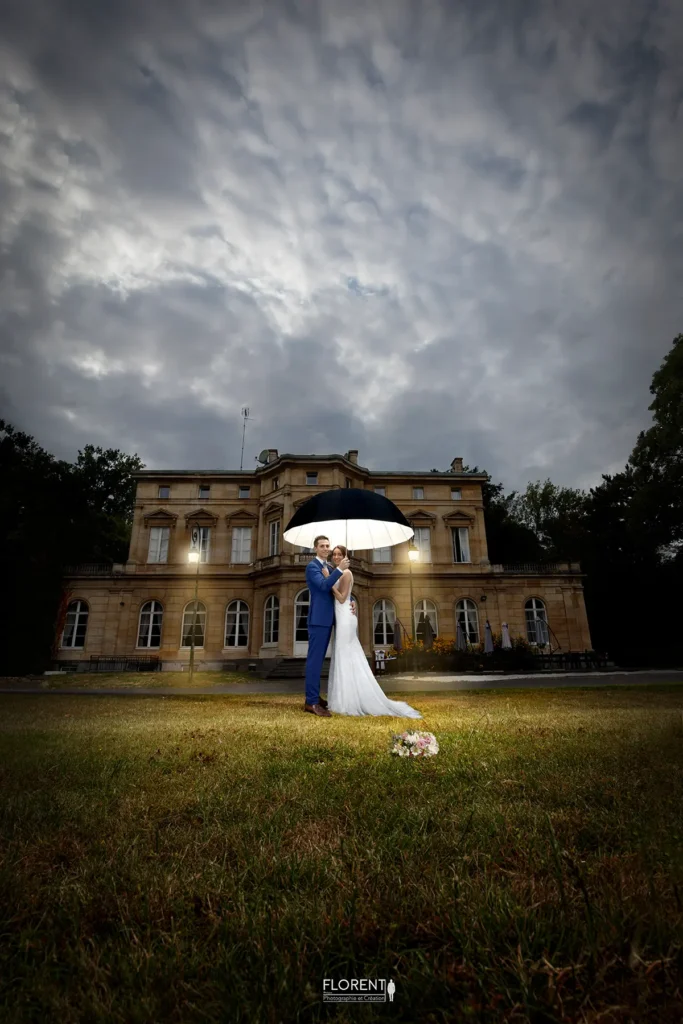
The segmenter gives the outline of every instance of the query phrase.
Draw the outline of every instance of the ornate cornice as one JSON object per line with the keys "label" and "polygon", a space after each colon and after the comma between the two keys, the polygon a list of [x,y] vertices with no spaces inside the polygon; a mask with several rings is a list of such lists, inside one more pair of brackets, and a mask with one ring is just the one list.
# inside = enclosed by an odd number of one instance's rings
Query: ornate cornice
{"label": "ornate cornice", "polygon": [[456,525],[471,526],[475,520],[475,516],[462,510],[454,510],[442,516],[444,522],[449,525]]}
{"label": "ornate cornice", "polygon": [[258,522],[258,517],[253,513],[246,509],[242,508],[230,513],[226,514],[225,518],[229,526],[242,525],[255,526]]}
{"label": "ornate cornice", "polygon": [[143,514],[143,521],[146,526],[164,526],[175,527],[178,516],[163,508],[158,508],[153,511]]}
{"label": "ornate cornice", "polygon": [[284,510],[282,502],[272,501],[264,508],[264,519],[270,519],[282,517]]}
{"label": "ornate cornice", "polygon": [[185,515],[186,527],[191,524],[207,526],[215,526],[218,520],[218,516],[202,507]]}
{"label": "ornate cornice", "polygon": [[410,522],[415,521],[421,521],[431,525],[436,521],[437,517],[436,515],[420,508],[409,512],[404,512],[405,516]]}

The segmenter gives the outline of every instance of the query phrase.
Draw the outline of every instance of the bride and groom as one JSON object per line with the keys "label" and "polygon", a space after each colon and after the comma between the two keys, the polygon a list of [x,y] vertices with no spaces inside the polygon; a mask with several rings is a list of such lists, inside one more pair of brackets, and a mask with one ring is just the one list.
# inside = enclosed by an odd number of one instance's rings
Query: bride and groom
{"label": "bride and groom", "polygon": [[[388,699],[374,677],[358,637],[358,628],[355,604],[350,599],[353,581],[346,547],[338,544],[332,551],[330,566],[327,560],[330,555],[330,545],[328,537],[318,536],[313,543],[317,555],[306,567],[306,580],[310,595],[308,622],[309,645],[306,666],[306,686],[304,710],[319,717],[331,717],[331,710],[340,714],[359,716],[365,715],[422,718],[421,714],[406,703]],[[334,634],[328,682],[328,701],[320,698],[320,675],[334,626]]]}

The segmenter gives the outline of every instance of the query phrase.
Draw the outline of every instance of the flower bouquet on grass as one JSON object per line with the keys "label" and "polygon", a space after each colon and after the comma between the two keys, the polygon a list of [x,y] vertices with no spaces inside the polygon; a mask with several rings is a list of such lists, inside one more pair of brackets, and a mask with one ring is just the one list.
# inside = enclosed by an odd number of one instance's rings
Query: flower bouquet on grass
{"label": "flower bouquet on grass", "polygon": [[393,735],[392,740],[391,753],[401,757],[428,757],[436,755],[440,749],[435,736],[428,732],[413,731]]}

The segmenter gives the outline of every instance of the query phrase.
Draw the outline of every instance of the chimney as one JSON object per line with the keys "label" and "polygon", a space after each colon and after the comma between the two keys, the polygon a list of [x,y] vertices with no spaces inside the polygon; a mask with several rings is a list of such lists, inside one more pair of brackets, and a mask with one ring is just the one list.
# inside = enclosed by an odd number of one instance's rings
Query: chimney
{"label": "chimney", "polygon": [[457,457],[452,461],[451,466],[451,471],[456,473],[463,472],[463,457]]}
{"label": "chimney", "polygon": [[268,463],[272,463],[278,459],[278,449],[268,449]]}
{"label": "chimney", "polygon": [[346,455],[347,460],[354,464],[358,465],[358,450],[349,450]]}

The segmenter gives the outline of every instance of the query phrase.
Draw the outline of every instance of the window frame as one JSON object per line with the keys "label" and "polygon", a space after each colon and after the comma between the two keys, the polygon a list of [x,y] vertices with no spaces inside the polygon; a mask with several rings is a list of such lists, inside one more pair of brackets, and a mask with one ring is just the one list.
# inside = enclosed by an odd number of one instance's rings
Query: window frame
{"label": "window frame", "polygon": [[251,485],[238,485],[238,499],[249,499],[251,495]]}
{"label": "window frame", "polygon": [[[253,542],[253,527],[249,526],[233,526],[231,536],[230,561],[230,565],[249,565],[253,560],[252,556]],[[237,535],[242,540],[246,531],[248,535],[248,549],[246,558],[235,559],[235,542]],[[242,553],[242,548],[243,544],[241,542],[240,547],[240,553]],[[236,531],[240,531],[238,535]]]}
{"label": "window frame", "polygon": [[[59,644],[60,649],[69,650],[84,650],[86,645],[90,611],[88,602],[83,599],[76,598],[68,602],[66,616]],[[82,625],[82,644],[64,642],[66,630],[69,624],[68,620],[73,606],[75,606],[72,636],[74,642],[78,635],[79,629]],[[80,623],[82,618],[84,618],[84,622]]]}
{"label": "window frame", "polygon": [[[200,484],[198,487],[198,500],[210,500],[211,489],[210,485]],[[209,493],[203,494],[202,492],[205,491]]]}
{"label": "window frame", "polygon": [[462,501],[462,488],[451,488],[451,501]]}
{"label": "window frame", "polygon": [[[531,645],[539,647],[546,646],[550,644],[547,606],[545,601],[541,598],[533,596],[525,600],[524,606],[527,640]],[[545,640],[538,640],[538,632],[534,624],[541,620],[546,628],[540,632],[545,634]],[[538,604],[543,613],[540,617],[537,613],[539,610]],[[534,640],[530,637],[533,628]]]}
{"label": "window frame", "polygon": [[[223,650],[248,650],[250,643],[250,625],[251,611],[248,603],[242,598],[235,598],[227,603],[224,618],[223,645]],[[238,643],[228,644],[228,615],[235,615],[234,630],[235,641],[240,638],[240,626],[245,619],[246,621],[246,642],[243,644]],[[233,605],[237,606],[234,612],[230,612]]]}
{"label": "window frame", "polygon": [[[372,560],[373,564],[393,564],[392,551],[392,546],[387,546],[385,547],[372,549]],[[388,553],[388,557],[376,557],[381,553]]]}
{"label": "window frame", "polygon": [[[180,650],[191,650],[194,645],[194,650],[203,650],[206,638],[207,612],[206,604],[198,598],[196,602],[197,610],[197,619],[195,625],[195,641],[193,646],[191,642],[186,644],[182,643],[186,634],[185,625],[186,616],[190,615],[189,626],[189,630],[191,633],[195,601],[193,597],[184,607],[181,619],[181,627]],[[201,644],[196,642],[196,630],[201,630],[202,641]]]}
{"label": "window frame", "polygon": [[[418,617],[418,606],[432,605],[434,620],[432,624],[433,634],[434,637],[438,636],[438,610],[436,604],[433,600],[426,598],[420,598],[415,602],[413,610],[415,638],[419,643]],[[426,618],[429,617],[429,611],[422,607],[419,612],[424,612]]]}
{"label": "window frame", "polygon": [[[146,564],[168,564],[168,556],[170,544],[170,526],[151,526],[150,529],[147,552]],[[159,535],[159,541],[157,553],[158,557],[154,558],[150,557],[152,552],[152,540],[155,535]],[[165,557],[160,557],[163,553]],[[165,551],[164,548],[164,540],[165,542]]]}
{"label": "window frame", "polygon": [[281,551],[280,546],[281,524],[281,518],[271,520],[268,524],[268,557],[274,557],[280,555]]}
{"label": "window frame", "polygon": [[[469,527],[455,526],[451,526],[452,556],[454,564],[472,564]],[[464,551],[462,543],[462,530],[465,533],[467,558],[457,558],[458,550],[462,554]]]}
{"label": "window frame", "polygon": [[[306,471],[306,486],[318,486],[318,471]],[[315,479],[309,479],[309,477],[313,478]]]}
{"label": "window frame", "polygon": [[[163,604],[155,598],[144,601],[140,607],[138,618],[138,625],[136,645],[136,650],[159,650],[162,645],[163,619],[164,613]],[[150,606],[148,630],[148,640],[152,639],[155,625],[158,625],[158,644],[145,643],[141,643],[142,619],[145,609]],[[158,622],[155,624],[155,616],[158,616]]]}
{"label": "window frame", "polygon": [[[269,594],[264,603],[262,647],[276,647],[279,643],[279,630],[280,608],[279,598],[274,594]],[[267,626],[269,610],[271,615],[270,628],[270,633],[271,639],[266,639],[267,635]]]}
{"label": "window frame", "polygon": [[[170,499],[170,485],[158,485],[158,500],[166,500]],[[163,494],[162,491],[166,491],[168,493]]]}
{"label": "window frame", "polygon": [[[458,600],[455,605],[456,639],[457,639],[457,626],[461,612],[464,620],[463,626],[466,642],[472,646],[478,645],[481,641],[481,636],[477,603],[472,598],[466,597]],[[470,634],[468,613],[473,613],[476,630],[474,634],[476,639],[472,639]]]}
{"label": "window frame", "polygon": [[[412,491],[412,500],[424,500],[424,486],[413,486]],[[421,493],[415,493],[419,491]]]}
{"label": "window frame", "polygon": [[[431,527],[427,526],[414,527],[414,533],[413,542],[418,549],[420,557],[419,556],[418,562],[424,564],[432,564],[431,539]],[[417,542],[418,534],[422,537],[426,536],[428,540],[428,558],[423,558],[423,549],[420,543]]]}
{"label": "window frame", "polygon": [[[374,602],[372,610],[373,614],[372,625],[373,647],[378,648],[393,646],[395,637],[395,628],[397,619],[395,602],[388,598],[381,598]],[[378,642],[376,638],[377,628],[380,622],[381,616],[384,616],[384,621],[382,629],[383,636],[387,637],[389,627],[391,630],[392,638],[383,642]],[[393,611],[393,623],[389,624],[388,616],[392,614],[386,606],[390,606]],[[378,612],[377,610],[380,605],[382,606]]]}

